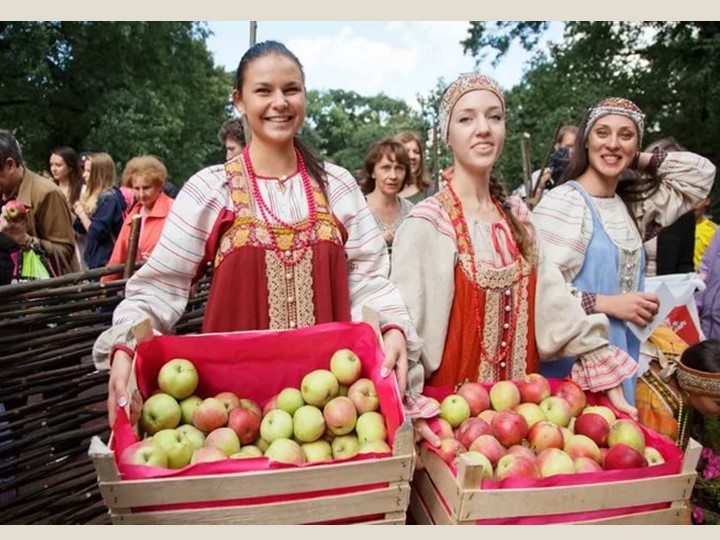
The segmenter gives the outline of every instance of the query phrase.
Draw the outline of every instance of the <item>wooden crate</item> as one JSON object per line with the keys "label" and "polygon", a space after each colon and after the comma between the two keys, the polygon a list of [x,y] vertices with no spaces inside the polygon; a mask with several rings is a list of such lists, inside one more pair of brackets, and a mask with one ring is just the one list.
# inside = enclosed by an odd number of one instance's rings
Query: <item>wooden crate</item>
{"label": "wooden crate", "polygon": [[425,468],[417,472],[413,481],[410,511],[417,524],[468,525],[482,519],[560,514],[608,509],[615,509],[663,503],[669,503],[667,508],[650,511],[632,513],[600,519],[573,522],[580,524],[690,524],[688,501],[696,479],[696,468],[702,446],[691,438],[686,450],[681,471],[675,475],[626,481],[566,486],[520,489],[478,489],[481,468],[460,456],[457,478],[448,466],[436,453],[422,446],[421,455]]}
{"label": "wooden crate", "polygon": [[[141,480],[121,480],[112,451],[97,437],[93,439],[89,452],[97,473],[100,491],[109,510],[111,521],[116,524],[307,524],[341,520],[369,524],[404,524],[410,497],[410,483],[414,469],[413,427],[407,419],[396,432],[392,457],[243,473]],[[302,499],[260,504],[234,503],[230,506],[211,506],[222,501],[307,493],[326,490],[368,486],[382,483],[385,487],[343,494],[311,495]],[[139,507],[180,504],[185,503],[207,503],[205,508],[174,510],[143,510]]]}

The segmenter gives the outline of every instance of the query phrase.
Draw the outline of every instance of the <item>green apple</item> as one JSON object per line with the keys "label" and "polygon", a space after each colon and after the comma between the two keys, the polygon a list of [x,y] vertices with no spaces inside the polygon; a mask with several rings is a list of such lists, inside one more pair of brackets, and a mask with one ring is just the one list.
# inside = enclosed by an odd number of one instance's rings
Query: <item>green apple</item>
{"label": "green apple", "polygon": [[372,441],[368,441],[361,443],[358,454],[373,453],[392,453],[392,450],[386,442],[382,440],[374,440]]}
{"label": "green apple", "polygon": [[201,431],[192,425],[188,424],[184,424],[177,427],[176,430],[182,433],[184,433],[190,442],[193,449],[193,451],[203,447],[205,443],[205,434]]}
{"label": "green apple", "polygon": [[129,465],[138,465],[167,468],[167,457],[164,450],[160,447],[153,444],[151,439],[147,439],[137,442],[131,445],[124,450],[121,455],[120,462]]}
{"label": "green apple", "polygon": [[536,459],[536,463],[540,471],[540,474],[543,478],[560,474],[576,474],[575,465],[571,457],[563,451],[556,448],[549,448],[539,453]]}
{"label": "green apple", "polygon": [[317,407],[324,407],[327,402],[338,395],[339,391],[339,383],[335,376],[330,370],[319,369],[311,372],[304,377],[301,383],[301,390],[302,396],[306,404],[313,405]]}
{"label": "green apple", "polygon": [[513,408],[521,402],[521,395],[519,390],[513,381],[502,380],[497,382],[490,388],[489,395],[492,408],[496,411],[500,411]]}
{"label": "green apple", "polygon": [[316,440],[318,441],[303,443],[301,446],[305,461],[306,462],[312,462],[331,461],[333,457],[331,446],[327,441],[321,440]]}
{"label": "green apple", "polygon": [[291,415],[285,411],[280,409],[273,409],[266,414],[261,423],[260,430],[260,437],[269,443],[282,438],[289,439],[293,434],[293,419]]}
{"label": "green apple", "polygon": [[304,455],[301,446],[297,443],[287,438],[280,438],[272,441],[269,446],[264,455],[271,460],[286,463],[294,463],[298,464],[304,462]]}
{"label": "green apple", "polygon": [[336,378],[339,383],[345,385],[350,385],[360,378],[362,370],[362,364],[360,359],[355,352],[349,349],[340,349],[333,354],[330,361],[330,370]]}
{"label": "green apple", "polygon": [[158,374],[158,385],[162,392],[166,393],[177,399],[183,399],[192,395],[197,387],[199,380],[199,375],[194,365],[189,360],[177,358],[169,361],[163,365]]}
{"label": "green apple", "polygon": [[153,435],[163,429],[172,429],[178,426],[181,418],[181,411],[180,406],[176,400],[170,395],[163,393],[159,393],[149,397],[142,406],[141,421],[141,426],[146,433]]}
{"label": "green apple", "polygon": [[318,440],[323,434],[326,428],[326,424],[323,416],[323,412],[317,407],[310,405],[303,405],[295,411],[292,419],[293,431],[295,438],[304,443],[308,443]]}
{"label": "green apple", "polygon": [[305,404],[300,389],[289,387],[283,389],[277,396],[275,404],[276,408],[281,409],[292,415],[301,407]]}
{"label": "green apple", "polygon": [[258,447],[254,445],[245,445],[247,446],[242,446],[240,450],[236,453],[230,456],[230,458],[237,459],[245,458],[262,457],[264,452]]}
{"label": "green apple", "polygon": [[371,411],[376,411],[379,407],[379,398],[374,384],[371,379],[364,378],[360,378],[348,388],[347,396],[354,404],[359,414]]}
{"label": "green apple", "polygon": [[387,441],[387,431],[384,418],[379,412],[372,411],[361,414],[358,418],[356,424],[356,432],[361,445],[367,442],[378,441]]}
{"label": "green apple", "polygon": [[356,434],[350,434],[346,435],[338,436],[332,440],[331,446],[333,459],[345,459],[353,457],[359,453],[360,443]]}
{"label": "green apple", "polygon": [[[492,480],[494,472],[492,465],[487,457],[479,452],[475,451],[469,451],[461,454],[463,459],[467,465],[480,468],[482,472],[480,476],[480,481],[484,479]],[[534,455],[533,460],[534,462]]]}
{"label": "green apple", "polygon": [[456,394],[452,394],[443,399],[440,408],[440,417],[448,421],[453,428],[457,428],[461,423],[470,417],[470,408],[468,402],[461,396]]}
{"label": "green apple", "polygon": [[260,437],[258,437],[254,443],[254,446],[257,446],[264,453],[267,449],[268,448],[270,443]]}
{"label": "green apple", "polygon": [[569,404],[565,399],[558,396],[551,396],[544,399],[539,405],[546,417],[548,421],[560,427],[567,427],[569,424],[572,417],[572,412]]}
{"label": "green apple", "polygon": [[214,430],[207,435],[205,442],[205,447],[215,447],[221,450],[227,457],[240,451],[241,445],[238,436],[233,429],[226,427],[221,427]]}
{"label": "green apple", "polygon": [[175,469],[183,468],[189,464],[194,450],[191,442],[188,438],[186,434],[175,429],[165,429],[156,433],[152,438],[152,444],[158,446],[163,449],[167,457],[167,464],[168,468]]}
{"label": "green apple", "polygon": [[655,448],[648,446],[646,446],[644,450],[644,455],[648,462],[650,466],[663,464],[665,461],[661,453]]}
{"label": "green apple", "polygon": [[609,448],[617,444],[624,444],[636,449],[639,453],[644,453],[645,447],[645,438],[643,433],[636,423],[631,420],[623,419],[619,419],[611,426],[607,442]]}
{"label": "green apple", "polygon": [[199,396],[193,395],[180,401],[180,405],[182,417],[182,424],[192,424],[193,413],[195,409],[199,407],[203,400]]}
{"label": "green apple", "polygon": [[216,398],[206,398],[193,412],[193,425],[202,431],[208,433],[220,427],[225,426],[228,420],[228,414],[225,404]]}

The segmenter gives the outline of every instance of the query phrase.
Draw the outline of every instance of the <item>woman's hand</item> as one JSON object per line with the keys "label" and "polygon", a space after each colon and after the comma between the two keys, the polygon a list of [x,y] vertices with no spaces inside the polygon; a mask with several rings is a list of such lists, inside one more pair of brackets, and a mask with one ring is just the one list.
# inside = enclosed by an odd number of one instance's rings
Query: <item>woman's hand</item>
{"label": "woman's hand", "polygon": [[405,394],[407,383],[408,363],[407,356],[407,346],[404,334],[396,328],[392,328],[383,334],[383,344],[385,352],[385,359],[382,365],[380,374],[385,379],[394,369],[395,371],[401,396]]}
{"label": "woman's hand", "polygon": [[655,294],[643,292],[632,292],[618,295],[597,295],[595,309],[596,312],[603,313],[621,320],[634,323],[641,327],[645,327],[649,323],[650,323],[659,310],[659,299]]}
{"label": "woman's hand", "polygon": [[136,423],[139,419],[142,407],[142,399],[139,392],[136,390],[131,398],[128,396],[127,387],[130,376],[132,363],[132,359],[125,351],[117,350],[114,355],[111,366],[111,370],[108,391],[108,418],[111,429],[115,421],[116,411],[116,406],[125,407],[130,400],[130,420],[131,424]]}
{"label": "woman's hand", "polygon": [[613,406],[620,411],[626,413],[634,420],[638,421],[638,410],[627,402],[621,386],[617,386],[606,391],[606,395]]}

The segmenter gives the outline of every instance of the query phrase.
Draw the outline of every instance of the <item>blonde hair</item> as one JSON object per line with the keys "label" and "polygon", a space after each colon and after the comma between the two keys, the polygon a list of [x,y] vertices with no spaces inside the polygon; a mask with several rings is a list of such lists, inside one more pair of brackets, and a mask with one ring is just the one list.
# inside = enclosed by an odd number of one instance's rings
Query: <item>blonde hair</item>
{"label": "blonde hair", "polygon": [[406,176],[406,184],[412,184],[417,186],[420,191],[426,190],[431,184],[425,163],[424,150],[422,142],[417,133],[410,131],[405,131],[396,135],[394,139],[404,145],[405,144],[412,141],[416,143],[418,147],[420,156],[419,161],[419,169],[417,174],[415,177],[409,168]]}
{"label": "blonde hair", "polygon": [[115,183],[116,175],[115,164],[110,155],[106,153],[94,153],[89,156],[90,166],[90,173],[86,187],[80,199],[88,215],[92,215],[97,207],[97,202],[99,197],[102,192],[112,187]]}
{"label": "blonde hair", "polygon": [[164,188],[168,176],[167,169],[160,159],[152,155],[144,155],[135,157],[129,160],[123,171],[121,184],[126,187],[132,187],[132,181],[135,176],[142,175],[152,182],[156,187]]}

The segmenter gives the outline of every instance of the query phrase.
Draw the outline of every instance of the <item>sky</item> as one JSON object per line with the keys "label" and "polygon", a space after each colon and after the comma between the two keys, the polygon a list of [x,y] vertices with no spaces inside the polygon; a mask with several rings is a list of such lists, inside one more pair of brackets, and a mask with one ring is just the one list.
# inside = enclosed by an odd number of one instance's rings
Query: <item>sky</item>
{"label": "sky", "polygon": [[[335,89],[353,90],[362,95],[371,96],[382,92],[391,97],[404,100],[413,107],[417,107],[416,94],[426,95],[434,89],[440,76],[450,83],[458,74],[474,69],[475,61],[471,56],[464,55],[460,41],[467,37],[468,21],[310,21],[288,22],[259,21],[257,27],[257,41],[272,39],[283,42],[299,58],[305,69],[308,89],[322,90]],[[242,55],[249,46],[250,21],[207,21],[213,34],[206,42],[217,64],[234,71]],[[492,67],[489,59],[482,64],[480,69],[497,80],[503,89],[509,89],[520,81],[531,55],[515,44],[497,67]],[[554,22],[546,34],[543,43],[561,41],[563,23]]]}

